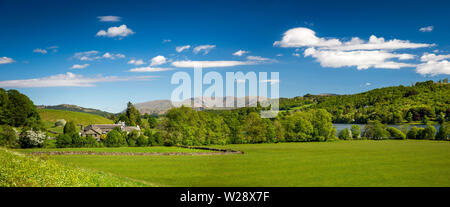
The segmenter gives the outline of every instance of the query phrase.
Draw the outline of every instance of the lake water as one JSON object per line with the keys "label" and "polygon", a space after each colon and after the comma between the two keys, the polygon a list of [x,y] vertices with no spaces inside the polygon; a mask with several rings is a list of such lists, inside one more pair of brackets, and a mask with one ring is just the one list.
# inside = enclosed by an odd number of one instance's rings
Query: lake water
{"label": "lake water", "polygon": [[[338,133],[345,128],[351,129],[351,127],[352,125],[356,125],[360,126],[361,132],[362,132],[365,126],[364,124],[337,124],[333,124],[334,127],[336,127]],[[410,126],[409,124],[408,130],[414,126],[421,128],[425,128],[427,126],[425,125],[415,125],[411,124]],[[398,129],[399,129],[401,125],[386,125],[389,127],[394,127]],[[436,129],[438,131],[440,127],[439,125],[433,125]]]}

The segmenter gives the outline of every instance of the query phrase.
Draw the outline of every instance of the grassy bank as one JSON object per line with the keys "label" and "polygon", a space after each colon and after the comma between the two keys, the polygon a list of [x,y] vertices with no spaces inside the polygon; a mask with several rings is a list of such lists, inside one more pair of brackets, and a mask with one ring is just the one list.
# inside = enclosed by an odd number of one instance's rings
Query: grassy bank
{"label": "grassy bank", "polygon": [[48,160],[36,157],[27,156],[20,153],[11,151],[4,148],[0,148],[0,161],[1,165],[0,172],[0,187],[33,187],[54,186],[58,187],[73,186],[147,186],[149,184],[122,177],[110,175],[109,173],[104,173],[93,170],[89,170],[63,165],[52,160]]}

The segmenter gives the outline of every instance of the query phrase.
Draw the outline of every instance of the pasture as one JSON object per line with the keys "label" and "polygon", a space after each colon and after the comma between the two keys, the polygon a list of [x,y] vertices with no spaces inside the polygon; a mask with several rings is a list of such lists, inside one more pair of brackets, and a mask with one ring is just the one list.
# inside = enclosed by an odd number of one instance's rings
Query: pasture
{"label": "pasture", "polygon": [[393,140],[377,141],[363,140],[354,141],[263,144],[257,144],[213,146],[219,148],[229,148],[244,151],[245,154],[193,156],[128,156],[82,155],[55,155],[50,157],[61,163],[108,173],[129,179],[137,180],[157,186],[450,186],[450,142],[419,140]]}

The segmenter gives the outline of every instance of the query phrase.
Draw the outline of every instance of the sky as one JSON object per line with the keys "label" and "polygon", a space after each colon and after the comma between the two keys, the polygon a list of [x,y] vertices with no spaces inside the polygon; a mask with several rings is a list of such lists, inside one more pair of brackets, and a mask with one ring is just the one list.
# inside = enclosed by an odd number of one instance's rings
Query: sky
{"label": "sky", "polygon": [[225,72],[279,72],[279,93],[282,98],[323,93],[352,94],[386,86],[409,85],[415,82],[429,80],[441,80],[450,76],[450,23],[449,1],[291,1],[81,1],[10,1],[0,0],[0,88],[16,89],[30,97],[36,105],[71,104],[113,112],[121,112],[129,101],[136,103],[154,100],[170,99],[172,91],[180,85],[170,84],[171,76],[178,71],[193,73],[192,65],[203,65],[203,72],[216,71],[225,76]]}

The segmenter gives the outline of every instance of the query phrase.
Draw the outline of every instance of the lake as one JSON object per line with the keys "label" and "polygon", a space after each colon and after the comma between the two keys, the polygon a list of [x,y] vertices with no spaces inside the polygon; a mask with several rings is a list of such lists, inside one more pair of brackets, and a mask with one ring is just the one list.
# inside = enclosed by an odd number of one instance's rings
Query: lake
{"label": "lake", "polygon": [[[356,125],[360,126],[361,132],[363,132],[365,125],[363,124],[333,124],[334,127],[336,127],[338,133],[345,128],[346,128],[350,129],[352,125]],[[425,128],[426,126],[427,125],[415,124],[411,124],[410,126],[409,124],[408,130],[414,126],[421,128]],[[386,125],[389,127],[394,127],[398,129],[399,129],[401,125]],[[439,125],[433,125],[436,129],[438,131],[440,127]]]}

